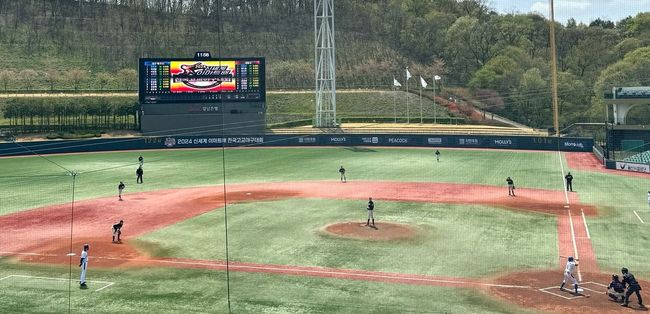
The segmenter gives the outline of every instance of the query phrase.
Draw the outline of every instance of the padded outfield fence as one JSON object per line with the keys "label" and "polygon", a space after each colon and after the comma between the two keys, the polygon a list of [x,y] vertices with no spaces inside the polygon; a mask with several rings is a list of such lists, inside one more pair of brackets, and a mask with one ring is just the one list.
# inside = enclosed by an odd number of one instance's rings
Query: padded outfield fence
{"label": "padded outfield fence", "polygon": [[197,148],[236,147],[240,146],[251,147],[262,146],[266,147],[279,146],[385,146],[408,147],[432,147],[485,148],[534,150],[552,150],[586,152],[592,151],[594,140],[587,138],[564,138],[524,136],[436,135],[395,135],[385,134],[381,135],[355,134],[311,134],[307,135],[213,136],[182,136],[102,139],[23,142],[17,143],[0,143],[0,156],[10,156],[27,155],[35,153],[44,154],[69,153],[100,151],[156,149],[173,148]]}

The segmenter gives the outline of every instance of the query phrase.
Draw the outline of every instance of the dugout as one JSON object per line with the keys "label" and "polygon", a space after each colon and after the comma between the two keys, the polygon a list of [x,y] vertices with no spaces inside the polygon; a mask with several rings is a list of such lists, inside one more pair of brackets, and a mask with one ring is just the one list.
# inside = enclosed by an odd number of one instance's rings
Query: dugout
{"label": "dugout", "polygon": [[[605,102],[607,106],[606,140],[605,153],[606,159],[610,159],[616,161],[650,164],[650,126],[647,124],[640,124],[638,119],[629,119],[634,117],[634,107],[650,105],[650,87],[614,87],[611,93],[605,93]],[[610,111],[613,117],[610,119]]]}

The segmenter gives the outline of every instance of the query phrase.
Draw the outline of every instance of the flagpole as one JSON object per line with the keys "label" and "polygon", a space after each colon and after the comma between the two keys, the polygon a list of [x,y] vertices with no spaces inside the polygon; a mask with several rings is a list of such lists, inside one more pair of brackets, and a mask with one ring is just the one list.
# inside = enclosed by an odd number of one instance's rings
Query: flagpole
{"label": "flagpole", "polygon": [[435,75],[434,73],[433,82],[433,98],[434,120],[434,124],[437,124],[437,116],[436,102],[435,104],[436,98],[436,84]]}
{"label": "flagpole", "polygon": [[406,67],[406,96],[407,114],[407,124],[411,123],[410,122],[410,116],[409,103],[408,84],[409,86],[408,78],[409,80],[408,73],[408,67]]}
{"label": "flagpole", "polygon": [[396,87],[394,82],[395,82],[395,78],[393,77],[394,80],[393,83],[394,105],[394,123],[397,123],[397,119],[396,104],[397,93],[396,92]]}
{"label": "flagpole", "polygon": [[422,84],[420,84],[419,94],[420,100],[419,98],[420,104],[420,124],[424,123],[423,122],[422,109]]}

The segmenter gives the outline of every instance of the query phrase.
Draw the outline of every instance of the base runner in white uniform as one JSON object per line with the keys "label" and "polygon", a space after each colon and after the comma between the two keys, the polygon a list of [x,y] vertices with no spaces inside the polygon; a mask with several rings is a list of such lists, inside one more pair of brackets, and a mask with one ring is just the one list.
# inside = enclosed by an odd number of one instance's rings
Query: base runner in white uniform
{"label": "base runner in white uniform", "polygon": [[564,272],[564,278],[560,287],[560,290],[564,290],[564,286],[567,281],[573,282],[572,283],[574,287],[575,291],[574,295],[575,294],[578,295],[578,284],[577,280],[574,276],[574,272],[575,272],[578,265],[572,256],[569,256],[568,259]]}
{"label": "base runner in white uniform", "polygon": [[81,257],[79,267],[81,267],[80,284],[80,288],[84,289],[87,288],[86,281],[86,275],[88,264],[88,255],[89,245],[84,243],[83,250],[81,253]]}

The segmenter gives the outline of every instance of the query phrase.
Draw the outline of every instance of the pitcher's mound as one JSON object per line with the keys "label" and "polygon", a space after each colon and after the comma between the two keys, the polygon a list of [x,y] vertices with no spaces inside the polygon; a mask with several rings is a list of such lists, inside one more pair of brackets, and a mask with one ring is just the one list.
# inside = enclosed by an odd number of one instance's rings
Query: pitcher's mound
{"label": "pitcher's mound", "polygon": [[346,222],[331,224],[325,227],[325,231],[331,234],[342,237],[364,240],[386,241],[395,240],[403,240],[413,238],[417,233],[415,229],[407,225],[401,224],[384,222],[376,223],[374,228],[371,226],[365,226],[365,223],[360,222]]}

